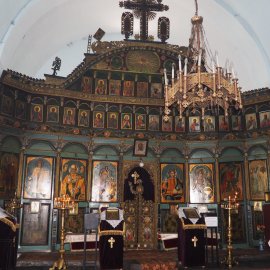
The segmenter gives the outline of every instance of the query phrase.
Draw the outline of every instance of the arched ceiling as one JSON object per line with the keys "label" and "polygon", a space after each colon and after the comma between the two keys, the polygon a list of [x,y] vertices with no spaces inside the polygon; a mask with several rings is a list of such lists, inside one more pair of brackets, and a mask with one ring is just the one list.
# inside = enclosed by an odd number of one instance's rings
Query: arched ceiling
{"label": "arched ceiling", "polygon": [[[125,10],[119,7],[119,0],[28,0],[0,0],[0,69],[11,69],[32,77],[43,78],[43,73],[52,74],[51,68],[53,60],[57,56],[62,59],[62,66],[57,75],[66,77],[76,66],[82,62],[87,48],[87,39],[89,34],[94,34],[100,26],[106,33],[103,39],[107,41],[125,39],[121,34],[121,15]],[[232,62],[239,79],[239,83],[245,91],[270,86],[270,37],[266,21],[270,4],[270,0],[198,0],[199,8],[199,14],[205,18],[203,23],[207,40],[213,52],[218,51],[220,65],[224,66],[227,59]],[[156,14],[157,18],[164,15],[169,18],[171,23],[169,43],[187,47],[191,31],[191,24],[190,20],[195,11],[194,1],[188,0],[163,0],[163,4],[169,5],[169,11]],[[149,34],[157,36],[157,19],[149,22]],[[135,19],[134,24],[134,33],[139,33],[139,21]]]}

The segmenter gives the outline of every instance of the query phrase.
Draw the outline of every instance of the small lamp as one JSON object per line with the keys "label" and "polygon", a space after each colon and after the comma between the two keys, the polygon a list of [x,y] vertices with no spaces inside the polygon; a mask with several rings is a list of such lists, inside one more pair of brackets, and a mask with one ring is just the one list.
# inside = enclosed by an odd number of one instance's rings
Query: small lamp
{"label": "small lamp", "polygon": [[144,167],[144,163],[142,159],[140,159],[139,164],[140,167]]}

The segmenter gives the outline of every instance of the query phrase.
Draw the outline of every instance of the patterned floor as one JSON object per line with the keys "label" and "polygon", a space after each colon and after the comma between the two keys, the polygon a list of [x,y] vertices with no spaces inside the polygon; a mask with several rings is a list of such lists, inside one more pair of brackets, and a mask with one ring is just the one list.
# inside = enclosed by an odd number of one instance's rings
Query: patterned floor
{"label": "patterned floor", "polygon": [[[184,268],[177,263],[177,250],[165,251],[130,250],[124,252],[124,270],[175,270]],[[259,269],[270,270],[270,249],[264,251],[260,251],[257,249],[235,249],[233,252],[234,257],[238,258],[239,264],[234,266],[233,269],[252,269],[254,270]],[[32,270],[37,269],[42,270],[47,269],[52,266],[54,261],[56,261],[58,257],[58,253],[43,253],[34,252],[30,253],[22,253],[18,259],[17,264],[17,270]],[[83,252],[66,252],[66,261],[69,270],[74,270],[83,269]],[[87,265],[86,269],[94,269],[95,252],[87,252]],[[206,269],[226,269],[227,267],[223,265],[218,265],[215,263],[209,263]],[[220,260],[225,256],[226,252],[225,250],[220,250]],[[203,269],[200,267],[192,267],[191,269]],[[96,269],[99,269],[98,264]]]}

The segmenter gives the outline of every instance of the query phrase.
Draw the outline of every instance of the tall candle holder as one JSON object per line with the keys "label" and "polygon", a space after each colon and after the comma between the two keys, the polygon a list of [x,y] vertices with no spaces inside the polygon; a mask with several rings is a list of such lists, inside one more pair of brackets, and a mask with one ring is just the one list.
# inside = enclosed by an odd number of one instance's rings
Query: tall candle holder
{"label": "tall candle holder", "polygon": [[21,205],[20,199],[17,198],[17,194],[15,191],[14,198],[7,204],[6,208],[7,212],[8,212],[14,216],[15,218],[16,216],[16,210],[22,208],[22,203]]}
{"label": "tall candle holder", "polygon": [[222,205],[222,208],[228,210],[228,228],[227,251],[227,255],[221,263],[227,265],[229,270],[230,269],[234,266],[232,265],[238,264],[238,263],[235,257],[233,257],[233,251],[232,253],[233,248],[232,243],[232,220],[231,218],[232,212],[237,210],[239,206],[239,203],[237,203],[237,198],[238,194],[237,191],[233,197],[229,196]]}
{"label": "tall candle holder", "polygon": [[73,209],[75,204],[74,205],[74,200],[73,200],[67,195],[63,195],[59,197],[56,197],[54,200],[54,209],[58,209],[60,211],[61,217],[61,227],[60,234],[61,232],[60,239],[60,248],[59,250],[60,256],[57,261],[55,261],[53,265],[50,269],[50,270],[59,269],[57,270],[63,269],[67,269],[67,266],[65,260],[65,250],[64,246],[65,234],[65,230],[64,226],[65,222],[65,210]]}

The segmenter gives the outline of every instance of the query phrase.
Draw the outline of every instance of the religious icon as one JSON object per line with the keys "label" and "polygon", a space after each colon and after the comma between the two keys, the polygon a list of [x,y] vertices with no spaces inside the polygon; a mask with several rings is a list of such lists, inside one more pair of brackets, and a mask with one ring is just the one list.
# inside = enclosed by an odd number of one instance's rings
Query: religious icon
{"label": "religious icon", "polygon": [[161,164],[161,202],[163,203],[174,202],[172,203],[179,202],[184,202],[184,175],[183,164]]}
{"label": "religious icon", "polygon": [[185,117],[175,116],[175,132],[185,132]]}
{"label": "religious icon", "polygon": [[270,127],[270,111],[263,111],[265,112],[260,112],[259,114],[260,122],[260,126],[261,128],[265,128]]}
{"label": "religious icon", "polygon": [[147,154],[148,140],[142,139],[135,139],[134,142],[134,148],[133,155],[136,156],[146,156]]}
{"label": "religious icon", "polygon": [[118,95],[116,96],[120,95],[121,87],[121,80],[110,80],[109,83],[109,95]]}
{"label": "religious icon", "polygon": [[246,121],[246,129],[248,130],[252,130],[257,128],[257,124],[256,113],[249,113],[251,114],[247,114],[245,115]]}
{"label": "religious icon", "polygon": [[24,204],[23,209],[22,222],[21,241],[21,245],[24,246],[28,245],[35,246],[43,246],[48,245],[49,220],[50,216],[50,205],[41,203],[39,206],[39,211],[34,213],[31,210],[31,204],[26,203],[28,204]]}
{"label": "religious icon", "polygon": [[89,114],[90,114],[89,110],[80,109],[78,115],[78,126],[88,127],[89,125]]}
{"label": "religious icon", "polygon": [[118,129],[118,112],[108,112],[107,117],[107,127],[111,129]]}
{"label": "religious icon", "polygon": [[215,197],[213,196],[215,195],[214,191],[213,172],[213,164],[190,164],[189,170],[190,186],[190,202],[193,203],[210,203],[214,202]]}
{"label": "religious icon", "polygon": [[51,122],[58,123],[59,121],[59,106],[53,105],[48,105],[47,108],[47,122]]}
{"label": "religious icon", "polygon": [[63,123],[63,124],[70,125],[75,125],[75,108],[68,107],[64,107]]}
{"label": "religious icon", "polygon": [[78,215],[79,204],[77,203],[75,203],[73,208],[69,209],[68,214],[71,215]]}
{"label": "religious icon", "polygon": [[93,114],[93,127],[96,128],[104,128],[104,112],[100,111],[94,111]]}
{"label": "religious icon", "polygon": [[92,189],[92,193],[91,197],[92,201],[99,202],[116,202],[117,200],[117,176],[118,164],[117,162],[109,161],[94,161],[93,164],[93,168]]}
{"label": "religious icon", "polygon": [[249,161],[249,166],[250,186],[251,200],[263,200],[265,199],[264,194],[268,189],[268,180],[267,165],[267,161],[265,160],[251,160],[253,161]]}
{"label": "religious icon", "polygon": [[146,82],[137,82],[137,97],[148,97],[148,83]]}
{"label": "religious icon", "polygon": [[162,117],[162,131],[172,132],[172,116],[169,116],[168,120],[166,122]]}
{"label": "religious icon", "polygon": [[123,92],[123,96],[134,96],[134,82],[132,81],[124,81]]}
{"label": "religious icon", "polygon": [[14,194],[16,188],[16,184],[18,173],[19,162],[19,158],[18,154],[8,153],[4,152],[0,152],[0,194],[1,198],[11,198]]}
{"label": "religious icon", "polygon": [[213,116],[205,116],[204,123],[204,131],[207,132],[215,131],[215,117]]}
{"label": "religious icon", "polygon": [[[72,209],[69,210],[69,214],[65,216],[65,231],[67,232],[71,232],[74,234],[83,234],[84,232],[84,208],[79,207],[78,203],[75,203],[75,207],[73,211],[71,211]],[[60,233],[61,224],[59,221],[59,226],[58,230]],[[60,236],[60,234],[61,233],[57,234]]]}
{"label": "religious icon", "polygon": [[24,183],[24,198],[29,199],[51,199],[52,179],[52,174],[53,158],[49,157],[44,157],[28,156],[26,162],[26,173]]}
{"label": "religious icon", "polygon": [[151,83],[151,88],[150,92],[151,94],[151,98],[161,98],[162,94],[162,84],[160,83]]}
{"label": "religious icon", "polygon": [[12,98],[8,96],[4,95],[2,95],[2,104],[1,108],[2,113],[9,115],[12,115],[13,114],[14,106],[14,102]]}
{"label": "religious icon", "polygon": [[144,114],[135,114],[135,129],[138,130],[145,130],[146,128],[146,115]]}
{"label": "religious icon", "polygon": [[26,118],[26,103],[22,101],[18,100],[16,100],[15,107],[15,117],[20,119],[25,120]]}
{"label": "religious icon", "polygon": [[86,171],[87,173],[86,167],[87,163],[86,160],[68,159],[62,159],[61,185],[60,196],[63,195],[69,195],[73,200],[80,201],[84,201],[86,198]]}
{"label": "religious icon", "polygon": [[158,131],[159,129],[159,115],[149,115],[149,118],[148,129],[152,131]]}
{"label": "religious icon", "polygon": [[219,165],[220,179],[220,190],[221,200],[225,200],[224,199],[229,197],[229,196],[233,197],[237,191],[238,195],[238,199],[241,200],[243,199],[242,177],[242,167],[241,163],[231,162],[227,162],[229,163],[220,163]]}
{"label": "religious icon", "polygon": [[200,125],[200,117],[198,116],[192,116],[190,117],[189,118],[189,131],[192,132],[199,132],[201,128]]}
{"label": "religious icon", "polygon": [[130,113],[122,113],[121,116],[121,129],[132,129],[132,114]]}
{"label": "religious icon", "polygon": [[105,79],[96,79],[96,81],[95,94],[100,95],[105,95],[107,92],[107,80]]}
{"label": "religious icon", "polygon": [[229,126],[228,117],[223,115],[220,115],[219,118],[219,131],[229,131]]}
{"label": "religious icon", "polygon": [[43,120],[43,105],[39,104],[31,104],[31,121],[40,122],[44,121]]}
{"label": "religious icon", "polygon": [[30,212],[31,214],[38,213],[39,213],[40,209],[40,202],[38,201],[31,201],[30,206]]}
{"label": "religious icon", "polygon": [[84,76],[82,79],[82,84],[81,86],[82,92],[89,93],[93,92],[92,91],[92,78],[88,77],[89,76]]}
{"label": "religious icon", "polygon": [[241,129],[241,116],[237,115],[233,115],[231,116],[232,122],[232,130],[235,131],[240,131]]}

